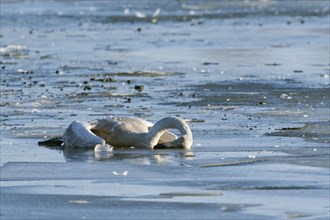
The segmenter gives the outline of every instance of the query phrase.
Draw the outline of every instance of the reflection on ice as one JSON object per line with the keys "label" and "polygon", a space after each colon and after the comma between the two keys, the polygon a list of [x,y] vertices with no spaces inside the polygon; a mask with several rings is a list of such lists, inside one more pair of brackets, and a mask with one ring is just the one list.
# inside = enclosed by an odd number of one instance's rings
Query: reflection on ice
{"label": "reflection on ice", "polygon": [[97,144],[94,148],[94,153],[95,159],[99,161],[103,160],[107,160],[107,159],[111,158],[113,149],[114,148],[109,145],[105,144]]}
{"label": "reflection on ice", "polygon": [[[120,161],[124,161],[133,164],[146,165],[150,165],[154,164],[170,166],[177,166],[181,164],[180,160],[181,161],[189,161],[194,157],[194,153],[190,150],[164,150],[166,151],[158,150],[151,150],[153,151],[142,149],[117,149],[113,150],[109,147],[109,151],[95,151],[91,149],[85,149],[73,148],[75,149],[66,148],[60,147],[62,148],[56,148],[57,150],[59,149],[63,154],[65,161],[70,162],[95,162],[100,161],[107,162]],[[190,166],[187,163],[186,166]]]}

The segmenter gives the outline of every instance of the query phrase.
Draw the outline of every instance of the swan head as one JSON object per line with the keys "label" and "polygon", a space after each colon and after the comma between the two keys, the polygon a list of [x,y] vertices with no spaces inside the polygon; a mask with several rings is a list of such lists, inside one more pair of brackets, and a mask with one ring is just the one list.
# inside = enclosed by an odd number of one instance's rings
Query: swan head
{"label": "swan head", "polygon": [[[191,130],[188,125],[183,119],[176,117],[166,117],[157,122],[151,129],[147,136],[147,143],[149,144],[148,147],[152,149],[152,148],[156,149],[169,148],[177,148],[190,149],[192,145],[193,141],[193,138]],[[158,143],[159,138],[163,134],[165,130],[169,130],[167,129],[176,129],[180,132],[181,136],[173,141],[165,143],[159,144]]]}
{"label": "swan head", "polygon": [[184,135],[174,141],[175,143],[176,141],[176,147],[180,148],[189,149],[191,148],[193,142],[192,137],[191,135],[187,134]]}
{"label": "swan head", "polygon": [[191,136],[187,135],[184,135],[171,142],[164,143],[158,144],[153,147],[155,149],[166,149],[170,148],[179,149],[190,149],[192,145],[193,142]]}

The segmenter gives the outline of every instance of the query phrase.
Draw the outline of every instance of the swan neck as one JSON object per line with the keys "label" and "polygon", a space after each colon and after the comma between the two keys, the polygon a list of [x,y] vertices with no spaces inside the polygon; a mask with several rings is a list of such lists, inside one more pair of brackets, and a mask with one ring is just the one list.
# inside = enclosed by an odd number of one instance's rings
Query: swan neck
{"label": "swan neck", "polygon": [[153,148],[158,142],[160,138],[166,130],[171,129],[177,129],[180,133],[182,138],[188,141],[184,141],[184,148],[190,148],[192,143],[192,133],[188,125],[183,119],[176,117],[166,117],[155,123],[147,134],[146,137],[146,141],[147,147],[153,149]]}

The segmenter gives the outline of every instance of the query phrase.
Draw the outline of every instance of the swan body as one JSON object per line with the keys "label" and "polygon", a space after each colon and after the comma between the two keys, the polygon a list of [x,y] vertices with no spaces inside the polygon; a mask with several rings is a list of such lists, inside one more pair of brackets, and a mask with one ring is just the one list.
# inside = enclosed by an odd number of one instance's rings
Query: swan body
{"label": "swan body", "polygon": [[[187,123],[183,119],[176,117],[167,117],[162,119],[154,124],[142,119],[126,117],[120,118],[110,118],[97,120],[90,122],[80,122],[76,121],[72,122],[66,130],[63,136],[64,147],[80,147],[89,148],[108,144],[114,147],[146,147],[152,150],[155,146],[166,147],[170,147],[190,149],[193,142],[192,133]],[[171,132],[167,131],[169,129],[177,129],[182,134],[179,138]]]}

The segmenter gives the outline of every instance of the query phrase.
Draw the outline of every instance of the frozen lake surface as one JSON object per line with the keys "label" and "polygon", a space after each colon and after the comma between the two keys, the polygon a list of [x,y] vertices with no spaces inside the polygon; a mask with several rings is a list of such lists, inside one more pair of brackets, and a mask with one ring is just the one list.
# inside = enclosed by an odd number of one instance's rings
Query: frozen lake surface
{"label": "frozen lake surface", "polygon": [[[329,70],[329,1],[260,1],[187,1],[1,1],[1,92],[1,148],[1,202],[0,213],[1,219],[235,219],[329,219],[329,157],[330,153]],[[166,116],[177,116],[187,119],[195,138],[191,151],[116,149],[110,154],[96,156],[93,151],[68,151],[64,149],[38,146],[38,141],[60,136],[73,120],[91,120],[112,116],[129,116],[140,117],[154,122]]]}

